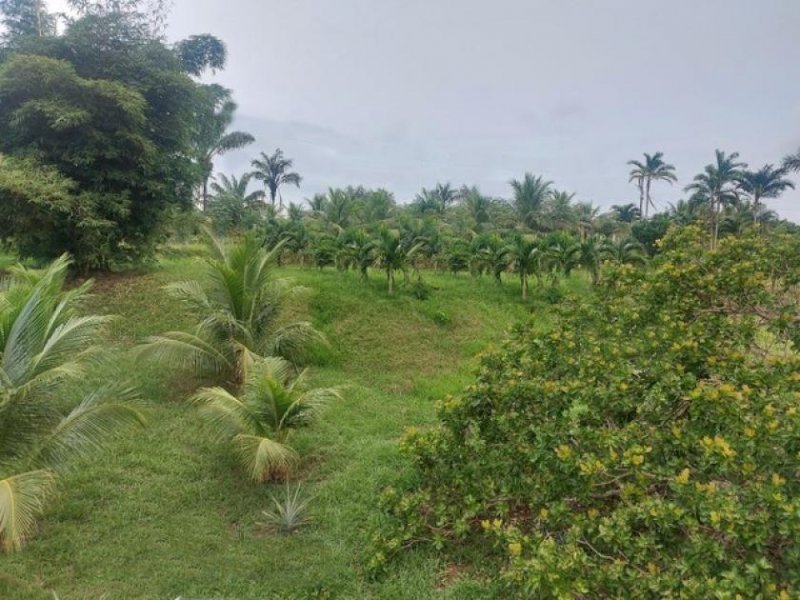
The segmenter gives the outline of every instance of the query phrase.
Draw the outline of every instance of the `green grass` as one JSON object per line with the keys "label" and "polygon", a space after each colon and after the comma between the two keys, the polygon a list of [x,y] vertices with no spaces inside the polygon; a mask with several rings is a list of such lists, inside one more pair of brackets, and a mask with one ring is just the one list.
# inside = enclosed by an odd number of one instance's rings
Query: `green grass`
{"label": "green grass", "polygon": [[[177,303],[162,294],[161,287],[170,281],[202,276],[200,261],[179,254],[164,258],[156,270],[107,276],[96,282],[92,311],[121,315],[110,332],[109,360],[95,377],[100,380],[131,378],[141,388],[150,425],[145,431],[132,432],[95,459],[82,464],[62,480],[59,497],[48,510],[34,539],[17,555],[0,556],[0,598],[52,598],[52,589],[64,600],[91,598],[173,598],[177,596],[228,599],[296,598],[484,598],[490,592],[465,566],[444,564],[431,549],[420,549],[394,564],[386,577],[373,582],[363,570],[378,517],[377,500],[382,488],[398,479],[406,467],[397,443],[406,427],[432,423],[435,399],[458,391],[470,380],[476,354],[502,338],[508,325],[527,318],[546,326],[551,309],[542,299],[523,304],[513,278],[500,288],[487,279],[429,273],[424,276],[434,290],[431,298],[420,302],[401,289],[389,297],[377,272],[364,284],[355,274],[286,267],[280,272],[311,288],[306,306],[300,306],[328,336],[331,348],[321,353],[314,377],[320,385],[346,385],[344,400],[328,407],[319,422],[293,438],[304,457],[301,472],[307,491],[314,495],[311,524],[291,536],[275,534],[259,524],[277,487],[249,483],[225,447],[211,442],[195,412],[183,402],[198,384],[192,375],[168,365],[139,365],[130,357],[130,346],[147,335],[185,326],[190,321]],[[577,275],[566,284],[579,290],[585,288],[585,280]]]}

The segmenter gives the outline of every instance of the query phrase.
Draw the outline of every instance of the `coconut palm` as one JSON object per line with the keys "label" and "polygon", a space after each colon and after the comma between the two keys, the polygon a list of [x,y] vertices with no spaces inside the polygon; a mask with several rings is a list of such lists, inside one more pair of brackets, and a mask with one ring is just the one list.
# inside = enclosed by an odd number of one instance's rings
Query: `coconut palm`
{"label": "coconut palm", "polygon": [[663,152],[657,152],[653,154],[644,153],[644,162],[632,160],[627,163],[634,166],[629,175],[629,181],[635,181],[639,190],[640,196],[639,213],[647,219],[650,207],[654,207],[651,195],[651,185],[653,181],[666,181],[670,183],[677,181],[674,166],[663,161]]}
{"label": "coconut palm", "polygon": [[548,229],[552,230],[572,228],[575,224],[576,218],[572,201],[576,194],[563,191],[553,190],[549,197],[545,202],[543,219]]}
{"label": "coconut palm", "polygon": [[290,320],[285,313],[293,301],[307,290],[293,284],[290,280],[276,277],[273,266],[284,242],[267,252],[252,234],[230,244],[224,244],[209,234],[210,258],[206,260],[207,280],[203,283],[195,280],[176,283],[166,287],[168,292],[186,305],[197,322],[192,331],[171,331],[150,338],[138,348],[141,355],[168,363],[177,362],[191,365],[201,374],[211,372],[222,376],[224,382],[236,384],[243,380],[249,368],[261,356],[279,356],[296,364],[303,362],[310,344],[324,340],[310,323]]}
{"label": "coconut palm", "polygon": [[538,276],[540,276],[542,264],[542,248],[539,240],[533,236],[520,234],[516,234],[512,239],[508,247],[508,256],[513,269],[520,279],[522,299],[526,300],[528,296],[528,283],[529,275],[534,273]]}
{"label": "coconut palm", "polygon": [[61,257],[42,272],[12,269],[12,275],[0,285],[0,544],[7,551],[18,550],[35,525],[36,518],[44,508],[58,476],[75,459],[98,450],[104,442],[123,426],[144,423],[142,415],[129,405],[136,395],[132,390],[116,386],[100,387],[77,401],[71,401],[64,384],[84,376],[103,350],[95,343],[109,319],[102,316],[80,316],[80,308],[90,286],[85,284],[64,292],[65,277],[70,264],[66,257]]}
{"label": "coconut palm", "polygon": [[600,277],[600,271],[603,261],[607,259],[609,255],[609,243],[607,239],[601,236],[594,235],[588,237],[579,243],[578,261],[580,265],[588,271],[593,285],[599,281]]}
{"label": "coconut palm", "polygon": [[463,186],[459,192],[458,195],[463,206],[474,223],[476,231],[480,231],[484,225],[490,221],[490,212],[492,199],[482,194],[476,186],[469,187]]}
{"label": "coconut palm", "polygon": [[552,193],[553,182],[544,180],[542,176],[534,176],[530,173],[526,173],[521,181],[514,179],[510,181],[513,192],[513,198],[512,203],[516,213],[519,226],[535,229],[541,225],[542,213],[545,203]]}
{"label": "coconut palm", "polygon": [[477,271],[487,271],[492,273],[495,283],[499,285],[502,283],[502,273],[508,269],[510,260],[509,255],[511,250],[498,234],[480,236],[476,241],[473,259]]}
{"label": "coconut palm", "polygon": [[720,215],[724,207],[739,202],[738,186],[743,176],[743,170],[747,167],[746,163],[738,161],[739,154],[735,152],[729,155],[719,150],[715,150],[715,163],[706,166],[703,173],[697,175],[692,182],[684,190],[693,192],[695,200],[707,204],[711,212],[712,228],[711,248],[716,248],[719,233]]}
{"label": "coconut palm", "polygon": [[580,239],[583,240],[586,238],[588,232],[592,231],[599,213],[599,207],[594,207],[591,203],[583,202],[578,202],[573,206],[574,218],[577,225]]}
{"label": "coconut palm", "polygon": [[544,245],[544,264],[553,284],[557,283],[559,276],[562,274],[568,278],[572,271],[581,264],[581,246],[567,235],[559,232],[546,239]]}
{"label": "coconut palm", "polygon": [[346,243],[346,251],[351,258],[353,264],[358,271],[360,278],[365,282],[368,278],[368,269],[375,263],[376,257],[375,258],[376,242],[362,229],[350,234]]}
{"label": "coconut palm", "polygon": [[739,182],[740,188],[752,198],[752,214],[754,222],[758,222],[759,214],[762,209],[762,199],[778,197],[788,189],[794,189],[794,183],[784,177],[785,173],[784,169],[777,169],[768,164],[756,171],[743,171]]}
{"label": "coconut palm", "polygon": [[[294,185],[299,188],[302,178],[298,173],[289,171],[293,166],[293,160],[285,157],[281,149],[278,147],[272,155],[268,155],[264,152],[260,153],[260,159],[255,159],[250,162],[254,168],[253,177],[263,183],[265,187],[269,192],[271,204],[275,208],[275,200],[281,186],[286,185]],[[283,206],[282,197],[279,204],[279,211]]]}
{"label": "coconut palm", "polygon": [[207,95],[207,107],[196,120],[192,141],[195,158],[200,167],[202,179],[202,210],[207,211],[209,198],[208,186],[212,173],[215,158],[233,150],[239,149],[254,142],[254,137],[248,133],[240,131],[227,131],[233,120],[233,116],[237,106],[232,100],[230,91],[218,85],[209,85],[204,88]]}
{"label": "coconut palm", "polygon": [[307,370],[303,370],[295,378],[292,363],[277,357],[271,357],[256,361],[244,381],[241,394],[237,396],[221,387],[201,388],[190,401],[200,407],[201,414],[210,428],[220,440],[230,440],[241,463],[252,480],[259,482],[286,477],[299,458],[296,451],[288,444],[291,432],[312,422],[321,407],[330,401],[341,397],[338,388],[313,388],[308,385]]}

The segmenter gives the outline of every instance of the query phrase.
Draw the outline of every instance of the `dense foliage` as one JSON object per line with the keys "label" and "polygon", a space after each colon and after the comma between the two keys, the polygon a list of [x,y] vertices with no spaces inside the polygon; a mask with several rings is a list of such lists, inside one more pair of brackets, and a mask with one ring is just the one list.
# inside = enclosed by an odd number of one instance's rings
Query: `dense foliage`
{"label": "dense foliage", "polygon": [[[20,254],[48,260],[68,251],[81,269],[106,268],[112,261],[142,258],[152,251],[167,212],[172,207],[190,207],[203,170],[192,150],[198,127],[214,100],[205,87],[192,80],[184,61],[193,44],[181,46],[181,52],[164,44],[140,11],[93,3],[76,19],[69,22],[64,33],[25,29],[27,12],[16,34],[7,36],[0,64],[0,151],[16,159],[1,164],[0,189],[0,237],[14,242]],[[39,181],[44,177],[58,183],[57,197],[42,199],[22,181]],[[9,18],[14,3],[6,3],[4,17]],[[219,56],[206,59],[218,65]]]}
{"label": "dense foliage", "polygon": [[453,552],[470,546],[488,572],[497,572],[511,594],[527,597],[629,597],[635,588],[637,596],[698,597],[788,597],[800,588],[800,482],[797,469],[800,445],[800,358],[797,354],[800,239],[781,235],[722,240],[715,251],[706,250],[697,227],[668,235],[661,245],[665,253],[647,271],[624,266],[609,269],[603,283],[588,299],[567,303],[553,329],[547,332],[520,326],[501,349],[483,355],[476,383],[440,404],[438,425],[427,431],[410,431],[402,446],[414,465],[413,479],[385,493],[385,527],[373,566],[380,567],[391,554],[420,542]]}

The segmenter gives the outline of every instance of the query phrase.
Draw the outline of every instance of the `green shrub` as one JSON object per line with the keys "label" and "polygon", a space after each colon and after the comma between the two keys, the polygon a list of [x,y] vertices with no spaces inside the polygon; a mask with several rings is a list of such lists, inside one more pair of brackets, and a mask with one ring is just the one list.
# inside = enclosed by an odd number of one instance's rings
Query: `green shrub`
{"label": "green shrub", "polygon": [[476,382],[459,397],[444,399],[439,408],[439,424],[427,431],[410,431],[402,444],[415,469],[406,489],[385,491],[385,524],[372,565],[378,570],[394,552],[422,542],[453,552],[471,547],[482,568],[501,579],[511,595],[526,597],[787,597],[800,591],[800,412],[800,358],[790,347],[797,340],[798,280],[800,273],[800,239],[786,236],[724,240],[714,252],[704,250],[696,227],[670,233],[661,245],[664,252],[647,272],[624,266],[611,268],[592,297],[563,306],[556,326],[544,335],[520,326],[501,349],[483,356]]}

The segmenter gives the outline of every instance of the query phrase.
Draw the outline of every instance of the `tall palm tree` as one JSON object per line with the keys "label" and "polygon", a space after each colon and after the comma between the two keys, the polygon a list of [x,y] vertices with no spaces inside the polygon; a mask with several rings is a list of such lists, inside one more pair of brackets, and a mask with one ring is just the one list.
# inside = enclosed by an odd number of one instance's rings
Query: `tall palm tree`
{"label": "tall palm tree", "polygon": [[223,383],[236,385],[244,379],[248,370],[259,357],[279,356],[294,363],[301,363],[310,344],[325,339],[309,322],[292,320],[287,313],[296,298],[307,290],[293,284],[289,279],[275,277],[274,263],[285,242],[281,242],[268,252],[254,236],[250,235],[230,244],[224,244],[209,234],[209,248],[211,256],[206,262],[208,276],[204,283],[195,280],[176,283],[166,287],[167,291],[187,306],[197,323],[192,331],[171,331],[150,338],[138,348],[139,354],[168,364],[176,361],[191,365],[201,374],[211,372],[221,376]]}
{"label": "tall palm tree", "polygon": [[330,401],[342,398],[337,388],[312,388],[308,385],[306,369],[294,377],[292,364],[280,358],[273,357],[259,360],[245,379],[241,395],[235,396],[222,387],[202,388],[190,401],[201,408],[201,414],[220,440],[230,440],[238,457],[252,480],[261,482],[277,478],[285,478],[298,459],[296,451],[288,445],[290,433],[295,429],[310,424],[320,408]]}
{"label": "tall palm tree", "polygon": [[649,208],[654,206],[650,192],[652,181],[666,181],[670,183],[677,181],[674,166],[663,161],[663,152],[657,152],[653,154],[644,153],[644,162],[632,160],[627,163],[634,166],[629,175],[629,181],[635,181],[639,189],[640,197],[640,202],[639,209],[640,213],[645,219],[649,216]]}
{"label": "tall palm tree", "polygon": [[217,85],[209,85],[204,88],[207,95],[206,106],[200,113],[195,121],[195,128],[192,138],[195,157],[201,170],[202,184],[202,209],[206,212],[209,197],[208,186],[213,170],[214,158],[233,150],[239,149],[254,142],[255,138],[251,134],[240,131],[227,131],[233,120],[233,115],[238,105],[231,100],[231,91]]}
{"label": "tall palm tree", "polygon": [[783,160],[783,168],[788,171],[800,172],[800,149],[795,154],[787,155]]}
{"label": "tall palm tree", "polygon": [[576,194],[563,191],[553,190],[549,197],[545,203],[544,212],[544,220],[549,229],[568,229],[575,225],[575,214],[572,202]]}
{"label": "tall palm tree", "polygon": [[129,404],[137,397],[132,390],[119,386],[100,387],[77,401],[71,401],[67,384],[84,376],[103,350],[96,343],[109,319],[102,316],[80,316],[80,309],[89,289],[88,283],[65,292],[64,285],[70,261],[62,256],[41,273],[12,268],[12,276],[0,285],[0,544],[7,551],[18,550],[31,531],[53,488],[58,474],[73,460],[96,450],[122,426],[144,424],[143,416]]}
{"label": "tall palm tree", "polygon": [[492,204],[492,199],[482,194],[476,186],[469,187],[463,186],[458,194],[460,201],[474,223],[477,231],[481,230],[482,227],[489,222],[491,217],[489,212]]}
{"label": "tall palm tree", "polygon": [[249,192],[247,190],[253,174],[247,173],[238,178],[234,175],[228,176],[221,173],[217,177],[218,181],[212,182],[210,187],[216,196],[226,196],[236,198],[242,205],[250,207],[256,207],[265,196],[264,192],[260,190]]}
{"label": "tall palm tree", "polygon": [[756,171],[744,171],[741,176],[740,183],[740,188],[752,198],[752,206],[753,220],[757,223],[759,219],[759,213],[762,208],[762,199],[769,198],[777,198],[781,194],[788,189],[794,189],[794,183],[784,177],[785,173],[784,169],[776,169],[770,163]]}
{"label": "tall palm tree", "polygon": [[[282,150],[278,147],[272,155],[268,155],[263,152],[260,155],[260,159],[255,159],[250,163],[254,168],[253,177],[262,182],[269,192],[271,204],[274,208],[277,194],[282,185],[294,185],[299,188],[302,178],[298,173],[289,171],[293,166],[293,160],[284,157]],[[278,209],[282,209],[283,204],[281,197]]]}
{"label": "tall palm tree", "polygon": [[723,207],[738,202],[739,198],[738,187],[743,175],[743,170],[747,167],[746,163],[738,161],[739,154],[735,152],[729,155],[717,149],[715,153],[715,163],[706,166],[703,173],[696,175],[692,183],[685,187],[685,191],[692,191],[697,200],[705,203],[710,207],[712,222],[712,232],[711,247],[716,249],[719,233],[720,215]]}
{"label": "tall palm tree", "polygon": [[541,225],[542,211],[545,203],[552,193],[553,182],[544,180],[542,176],[534,176],[530,173],[526,173],[521,181],[513,179],[509,182],[512,188],[513,194],[512,202],[517,216],[518,222],[521,226],[533,229]]}

